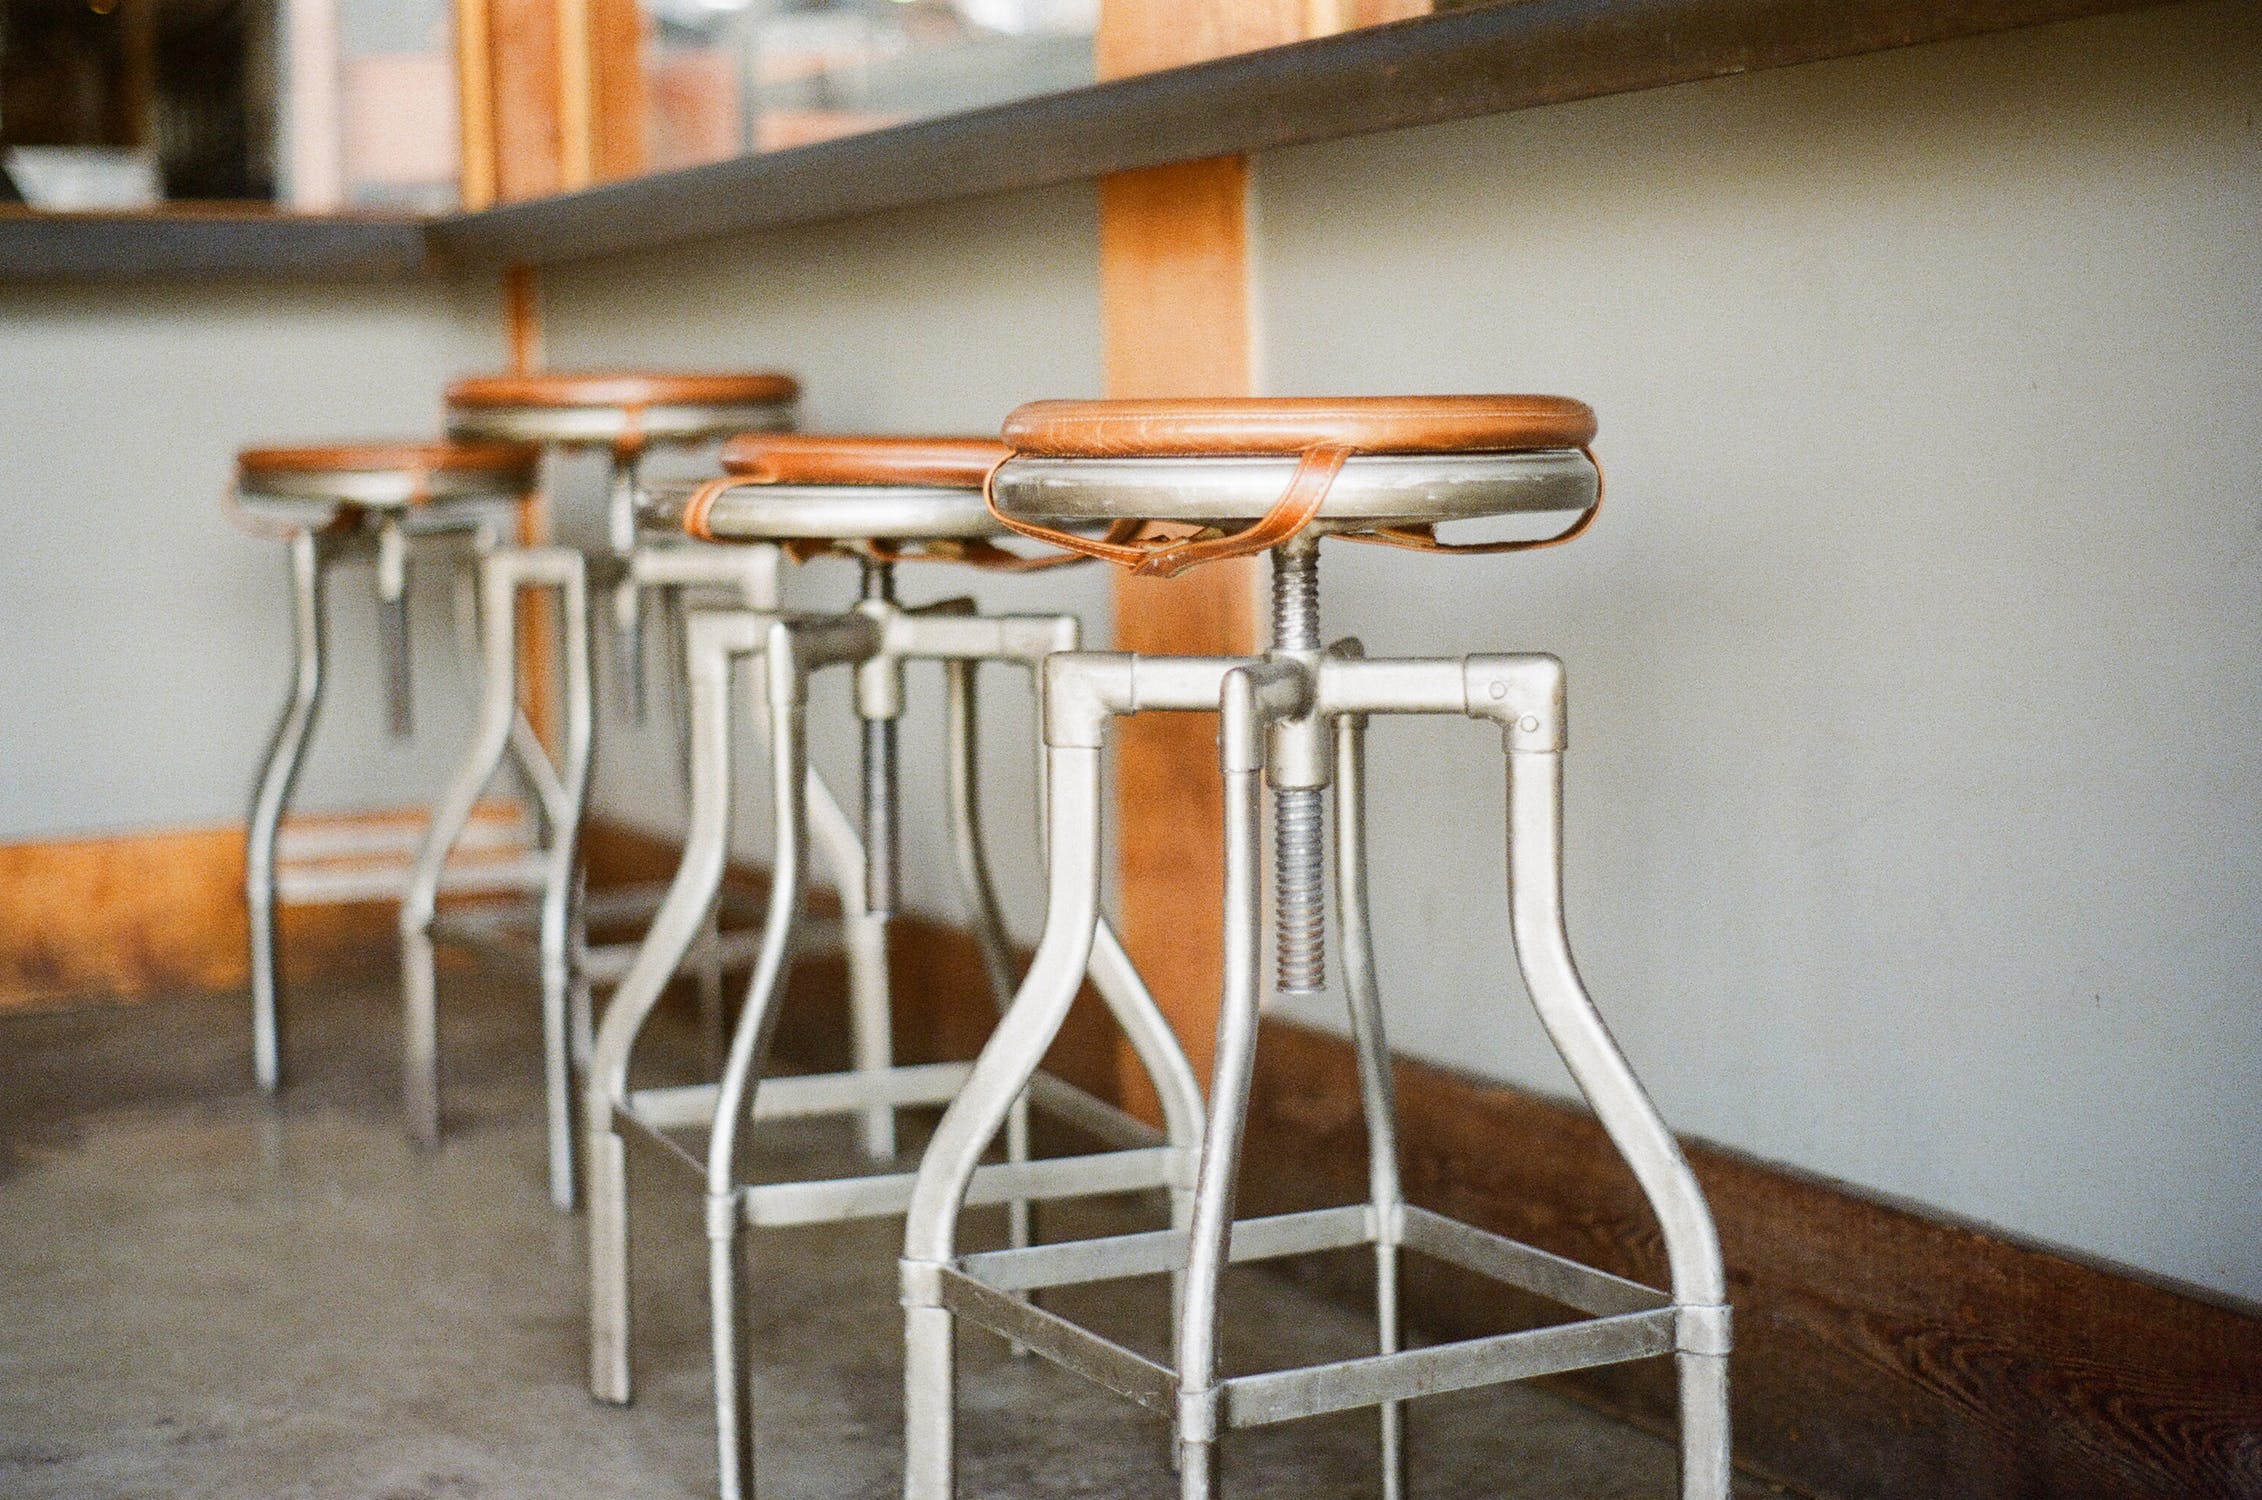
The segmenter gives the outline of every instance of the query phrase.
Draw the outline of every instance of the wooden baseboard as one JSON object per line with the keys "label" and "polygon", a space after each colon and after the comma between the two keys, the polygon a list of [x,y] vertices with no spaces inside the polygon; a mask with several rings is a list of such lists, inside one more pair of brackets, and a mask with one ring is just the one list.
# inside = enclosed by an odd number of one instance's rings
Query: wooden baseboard
{"label": "wooden baseboard", "polygon": [[[1887,1202],[1849,1187],[1692,1141],[1687,1151],[1719,1221],[1735,1310],[1734,1412],[1739,1463],[1818,1496],[1942,1500],[2159,1500],[2262,1495],[2262,1312]],[[1661,1285],[1665,1267],[1654,1221],[1597,1124],[1582,1109],[1405,1060],[1395,1067],[1409,1200],[1603,1268]],[[1355,1199],[1364,1192],[1364,1140],[1349,1044],[1329,1034],[1269,1021],[1263,1032],[1251,1118],[1242,1212],[1278,1212]],[[1440,1337],[1501,1331],[1531,1317],[1539,1305],[1419,1259],[1405,1277],[1408,1319]],[[1673,1422],[1670,1365],[1653,1361],[1566,1377],[1564,1388],[1650,1426]]]}
{"label": "wooden baseboard", "polygon": [[[2262,1496],[2262,1311],[2095,1264],[1697,1142],[1688,1152],[1715,1208],[1728,1261],[1738,1340],[1732,1370],[1738,1464],[1799,1491],[1840,1500],[2156,1500]],[[1396,1065],[1406,1186],[1411,1201],[1613,1271],[1658,1283],[1664,1272],[1656,1225],[1595,1122],[1580,1108],[1405,1060]],[[1364,1194],[1365,1144],[1349,1044],[1333,1035],[1271,1020],[1263,1029],[1243,1173],[1242,1213],[1281,1212],[1356,1200]],[[971,937],[945,925],[907,916],[896,928],[898,1047],[905,1059],[972,1056],[991,1019]],[[1546,1317],[1542,1305],[1419,1256],[1408,1258],[1404,1277],[1408,1319],[1433,1337],[1495,1333]],[[1673,1422],[1670,1363],[1660,1360],[1563,1377],[1557,1388],[1659,1430]],[[838,969],[800,975],[782,1044],[798,1057],[840,1061]],[[1087,998],[1053,1064],[1103,1094],[1115,1077],[1111,1029]],[[592,837],[596,873],[606,847],[622,850],[646,874],[674,860],[665,842],[610,829]],[[1363,1273],[1340,1256],[1297,1268],[1321,1285],[1363,1302]]]}
{"label": "wooden baseboard", "polygon": [[[245,833],[241,824],[0,845],[0,1010],[235,990],[248,984],[248,939],[245,897]],[[375,901],[333,906],[285,906],[278,917],[285,978],[301,982],[341,972],[392,936],[394,920],[392,903]],[[423,811],[414,808],[293,818],[286,823],[286,839],[346,832],[398,840],[422,827]],[[520,815],[510,803],[481,804],[478,818],[507,823]]]}

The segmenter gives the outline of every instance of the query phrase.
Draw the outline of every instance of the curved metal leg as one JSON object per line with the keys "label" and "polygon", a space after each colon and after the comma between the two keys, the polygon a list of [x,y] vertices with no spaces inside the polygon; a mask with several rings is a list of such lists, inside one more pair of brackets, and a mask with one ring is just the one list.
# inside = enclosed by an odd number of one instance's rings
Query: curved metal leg
{"label": "curved metal leg", "polygon": [[324,545],[312,533],[301,531],[291,537],[289,547],[293,611],[294,670],[290,695],[274,731],[254,793],[247,838],[246,881],[250,948],[253,1065],[259,1089],[272,1095],[281,1083],[281,1057],[277,991],[278,957],[275,925],[277,836],[318,712],[324,677],[323,581],[329,560]]}
{"label": "curved metal leg", "polygon": [[540,958],[550,1190],[554,1205],[569,1212],[575,1205],[573,1068],[578,1050],[577,1032],[587,1025],[587,994],[580,977],[575,942],[578,888],[578,835],[586,798],[593,737],[593,712],[585,574],[579,554],[565,554],[566,572],[561,586],[564,639],[563,771],[558,802],[551,806],[538,936]]}
{"label": "curved metal leg", "polygon": [[[1017,983],[1010,945],[982,839],[978,785],[979,728],[976,689],[977,662],[954,659],[944,664],[946,677],[947,799],[957,873],[973,924],[974,935],[993,998],[1001,1013],[1010,1003]],[[1006,1156],[1010,1163],[1026,1163],[1030,1154],[1030,1105],[1026,1092],[1015,1100],[1006,1122]],[[1023,1197],[1008,1203],[1008,1243],[1017,1249],[1033,1242],[1035,1204]]]}
{"label": "curved metal leg", "polygon": [[[1379,1354],[1396,1353],[1400,1347],[1398,1279],[1398,1210],[1402,1202],[1395,1117],[1395,1095],[1373,955],[1366,878],[1364,755],[1364,717],[1349,713],[1338,718],[1335,727],[1336,884],[1343,973],[1358,1064],[1369,1151],[1369,1190],[1380,1230],[1375,1241],[1375,1297]],[[1383,1500],[1403,1500],[1406,1490],[1402,1402],[1388,1400],[1378,1405]]]}
{"label": "curved metal leg", "polygon": [[[805,778],[808,817],[815,844],[824,854],[841,899],[843,944],[848,973],[852,1066],[856,1072],[884,1073],[892,1064],[892,1006],[886,918],[869,910],[865,903],[865,849],[856,825],[815,770],[811,768]],[[876,1105],[859,1116],[860,1147],[869,1160],[888,1160],[897,1153],[894,1110]]]}
{"label": "curved metal leg", "polygon": [[404,1025],[403,1096],[411,1139],[424,1148],[437,1146],[439,1130],[435,951],[431,933],[441,876],[448,856],[479,798],[508,751],[517,691],[515,577],[502,554],[492,554],[479,559],[483,688],[472,740],[434,811],[411,869],[398,914],[402,946]]}
{"label": "curved metal leg", "polygon": [[1099,749],[1070,745],[1048,749],[1049,900],[1046,923],[1036,955],[1017,995],[944,1116],[923,1160],[907,1215],[903,1269],[906,1297],[906,1431],[905,1494],[908,1500],[948,1500],[954,1489],[954,1317],[947,1308],[921,1304],[924,1275],[953,1256],[957,1217],[977,1162],[1033,1076],[1062,1024],[1084,977],[1098,931]]}
{"label": "curved metal leg", "polygon": [[753,1490],[753,1427],[747,1329],[741,1294],[745,1272],[747,1234],[734,1165],[738,1131],[758,1084],[757,1072],[767,1052],[791,958],[795,927],[806,892],[809,837],[802,809],[807,782],[804,673],[788,625],[772,625],[764,658],[772,754],[772,791],[776,824],[771,888],[762,944],[721,1079],[707,1154],[707,1225],[720,1493],[724,1500],[744,1500]]}
{"label": "curved metal leg", "polygon": [[1237,669],[1226,678],[1221,736],[1226,751],[1225,788],[1224,988],[1220,1008],[1208,1127],[1205,1133],[1189,1235],[1183,1301],[1176,1330],[1175,1351],[1180,1397],[1176,1426],[1181,1500],[1215,1500],[1220,1483],[1215,1402],[1220,1278],[1228,1260],[1241,1141],[1252,1080],[1262,974],[1258,937],[1261,920],[1260,853],[1261,755],[1235,755],[1235,745],[1256,734],[1249,698],[1252,669]]}
{"label": "curved metal leg", "polygon": [[1675,1141],[1615,1044],[1575,969],[1562,912],[1561,750],[1511,749],[1508,757],[1509,889],[1512,934],[1521,972],[1541,1021],[1601,1124],[1635,1175],[1661,1225],[1681,1327],[1677,1360],[1682,1385],[1681,1492],[1685,1500],[1725,1500],[1730,1483],[1726,1360],[1729,1339],[1724,1274],[1716,1231],[1700,1187]]}
{"label": "curved metal leg", "polygon": [[612,996],[596,1038],[584,1091],[591,1247],[591,1389],[597,1399],[621,1404],[631,1399],[625,1144],[615,1128],[615,1106],[626,1105],[628,1068],[639,1033],[697,933],[718,891],[726,859],[730,813],[730,616],[701,617],[693,622],[686,659],[689,691],[690,811],[683,859],[640,950]]}

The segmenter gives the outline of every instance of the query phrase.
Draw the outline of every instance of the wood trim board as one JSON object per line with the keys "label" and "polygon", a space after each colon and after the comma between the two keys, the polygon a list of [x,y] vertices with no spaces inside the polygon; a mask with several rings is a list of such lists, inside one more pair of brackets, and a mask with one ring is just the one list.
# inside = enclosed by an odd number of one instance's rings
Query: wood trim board
{"label": "wood trim board", "polygon": [[[245,894],[245,829],[239,824],[25,842],[0,847],[0,1012],[95,1001],[135,1001],[176,994],[228,991],[248,986],[249,949]],[[284,978],[301,982],[339,972],[341,965],[364,960],[372,944],[389,944],[396,927],[392,905],[385,901],[333,906],[282,906],[278,915]],[[423,827],[424,811],[412,808],[350,814],[295,816],[285,821],[285,839],[299,832],[378,832],[397,842]],[[474,811],[478,820],[514,824],[523,816],[516,804],[489,801]]]}

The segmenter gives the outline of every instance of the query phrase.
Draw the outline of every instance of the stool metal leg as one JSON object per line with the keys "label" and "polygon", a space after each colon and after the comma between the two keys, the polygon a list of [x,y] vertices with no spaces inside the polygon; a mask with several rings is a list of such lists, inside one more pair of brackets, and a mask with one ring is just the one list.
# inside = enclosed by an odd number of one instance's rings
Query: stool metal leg
{"label": "stool metal leg", "polygon": [[[888,916],[863,910],[861,897],[851,900],[844,891],[843,935],[848,958],[853,1070],[879,1076],[893,1067],[891,979],[888,950]],[[875,1162],[891,1159],[898,1153],[895,1112],[887,1106],[876,1106],[860,1116],[859,1129],[862,1152]]]}
{"label": "stool metal leg", "polygon": [[1725,1500],[1729,1487],[1729,1432],[1726,1362],[1730,1330],[1718,1237],[1707,1204],[1681,1150],[1618,1049],[1576,971],[1562,912],[1561,749],[1520,747],[1511,733],[1508,774],[1510,911],[1513,940],[1524,982],[1546,1030],[1613,1143],[1632,1169],[1661,1225],[1679,1321],[1675,1352],[1682,1386],[1681,1489],[1684,1500]]}
{"label": "stool metal leg", "polygon": [[[1335,721],[1336,886],[1343,975],[1359,1069],[1362,1103],[1369,1143],[1369,1194],[1376,1211],[1375,1294],[1379,1354],[1396,1353],[1400,1347],[1398,1276],[1400,1182],[1393,1082],[1373,955],[1366,878],[1364,751],[1365,720],[1360,714],[1344,714]],[[1378,1405],[1383,1500],[1404,1500],[1406,1481],[1402,1402],[1388,1400]]]}
{"label": "stool metal leg", "polygon": [[1254,1061],[1262,976],[1259,936],[1261,921],[1261,795],[1266,722],[1292,716],[1309,687],[1296,668],[1262,662],[1234,669],[1224,678],[1220,737],[1225,785],[1224,993],[1221,999],[1213,1079],[1189,1238],[1184,1301],[1177,1323],[1175,1350],[1179,1387],[1177,1426],[1182,1500],[1213,1500],[1219,1491],[1217,1377],[1220,1279],[1230,1254],[1235,1189]]}
{"label": "stool metal leg", "polygon": [[545,1065],[545,1096],[551,1196],[555,1206],[569,1211],[575,1204],[575,1131],[573,1081],[575,1063],[585,1054],[578,1039],[588,1025],[588,998],[574,946],[579,894],[579,829],[585,807],[592,750],[594,714],[585,574],[578,554],[565,554],[562,590],[564,692],[563,767],[559,799],[552,806],[538,930]]}
{"label": "stool metal leg", "polygon": [[[979,728],[976,689],[977,662],[957,659],[944,663],[946,684],[947,796],[956,866],[986,978],[1000,1013],[1010,1005],[1017,982],[1011,949],[982,838],[978,785]],[[1030,1159],[1030,1101],[1025,1093],[1015,1101],[1006,1123],[1007,1161],[1020,1164]],[[1030,1245],[1034,1231],[1034,1205],[1024,1197],[1008,1202],[1008,1243],[1016,1248]]]}
{"label": "stool metal leg", "polygon": [[905,1494],[908,1500],[949,1500],[954,1491],[953,1315],[945,1306],[922,1305],[915,1282],[926,1268],[948,1262],[953,1254],[956,1212],[981,1155],[1034,1074],[1065,1018],[1088,965],[1098,922],[1100,759],[1098,747],[1056,746],[1047,750],[1047,818],[1050,849],[1047,917],[1036,955],[1017,995],[931,1140],[907,1214],[903,1273],[906,1293],[906,1413]]}
{"label": "stool metal leg", "polygon": [[[824,781],[812,770],[805,779],[806,810],[815,845],[823,851],[842,905],[841,932],[848,977],[851,1065],[857,1073],[882,1074],[892,1065],[892,1005],[886,917],[866,909],[864,892],[865,848],[857,826]],[[887,1160],[897,1152],[893,1109],[876,1105],[858,1114],[860,1149],[868,1159]]]}
{"label": "stool metal leg", "polygon": [[293,614],[294,666],[290,696],[274,731],[256,788],[249,820],[246,861],[249,926],[254,1070],[259,1089],[272,1095],[281,1084],[281,1052],[277,997],[278,961],[275,920],[277,898],[276,845],[281,820],[291,795],[318,712],[324,681],[325,648],[323,610],[324,576],[330,562],[328,546],[311,531],[293,533],[289,543]]}
{"label": "stool metal leg", "polygon": [[[400,905],[405,1023],[404,1094],[412,1137],[428,1148],[438,1140],[437,996],[433,927],[440,883],[449,854],[506,754],[515,749],[542,810],[546,845],[539,932],[551,1192],[561,1209],[574,1202],[570,1067],[571,927],[574,863],[590,753],[592,717],[587,652],[587,607],[580,555],[565,549],[512,549],[485,555],[478,561],[483,688],[471,746],[435,810]],[[543,583],[559,588],[564,605],[564,732],[562,776],[539,748],[518,741],[516,601],[521,587]]]}
{"label": "stool metal leg", "polygon": [[689,812],[683,858],[630,969],[616,987],[598,1031],[584,1093],[589,1196],[591,1389],[597,1400],[625,1404],[631,1397],[626,1146],[614,1119],[614,1100],[626,1096],[628,1065],[638,1033],[693,942],[720,887],[726,859],[731,810],[729,713],[732,641],[727,619],[703,618],[691,623],[685,662],[688,681]]}
{"label": "stool metal leg", "polygon": [[767,690],[775,832],[770,897],[760,949],[721,1080],[707,1149],[707,1226],[719,1475],[721,1500],[744,1500],[753,1490],[753,1429],[748,1331],[742,1297],[748,1235],[736,1177],[735,1152],[739,1126],[758,1086],[756,1072],[767,1051],[790,963],[796,922],[806,894],[809,835],[803,812],[807,779],[805,739],[805,677],[790,625],[772,624],[762,659]]}

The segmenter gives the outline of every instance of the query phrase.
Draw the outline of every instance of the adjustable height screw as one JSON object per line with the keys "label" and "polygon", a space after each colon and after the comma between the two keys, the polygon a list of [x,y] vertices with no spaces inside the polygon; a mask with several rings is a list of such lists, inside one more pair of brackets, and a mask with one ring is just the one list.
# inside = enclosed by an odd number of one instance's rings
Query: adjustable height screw
{"label": "adjustable height screw", "polygon": [[[895,905],[898,865],[896,800],[897,786],[897,726],[892,719],[867,718],[862,721],[862,753],[863,831],[865,847],[865,909],[877,917],[891,914]],[[867,559],[862,563],[861,596],[863,600],[894,602],[893,564]]]}
{"label": "adjustable height screw", "polygon": [[[1319,992],[1324,986],[1324,813],[1319,788],[1275,789],[1276,989],[1282,994],[1307,995]],[[1274,648],[1289,651],[1319,650],[1318,538],[1306,535],[1272,550],[1272,631]]]}

